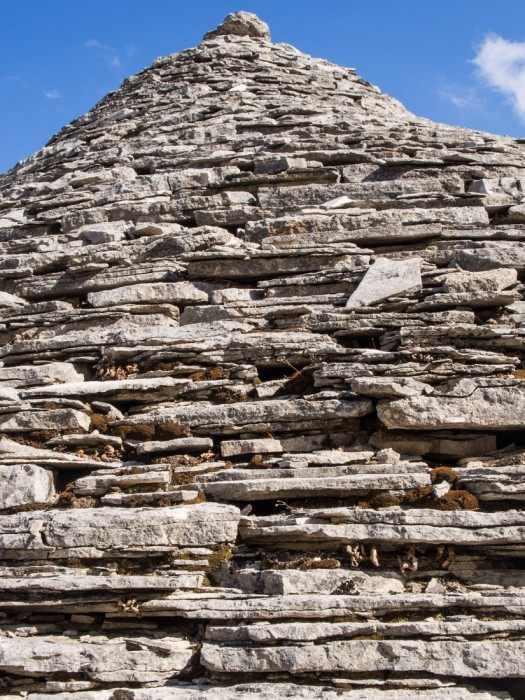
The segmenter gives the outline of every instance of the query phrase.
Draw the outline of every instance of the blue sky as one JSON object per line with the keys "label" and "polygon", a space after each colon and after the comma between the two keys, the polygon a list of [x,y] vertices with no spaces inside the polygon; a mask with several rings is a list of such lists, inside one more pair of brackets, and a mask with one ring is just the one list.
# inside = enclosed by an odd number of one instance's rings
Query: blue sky
{"label": "blue sky", "polygon": [[525,136],[525,0],[375,0],[367,3],[362,0],[239,0],[239,4],[221,0],[196,0],[192,3],[168,0],[91,0],[87,3],[70,0],[21,0],[3,5],[0,32],[0,172],[44,145],[50,136],[75,117],[87,111],[103,95],[119,86],[125,77],[149,65],[157,56],[178,51],[198,43],[205,32],[218,24],[226,13],[240,9],[256,12],[270,24],[274,41],[290,42],[305,52],[356,68],[361,75],[400,100],[412,111],[436,120],[516,136]]}

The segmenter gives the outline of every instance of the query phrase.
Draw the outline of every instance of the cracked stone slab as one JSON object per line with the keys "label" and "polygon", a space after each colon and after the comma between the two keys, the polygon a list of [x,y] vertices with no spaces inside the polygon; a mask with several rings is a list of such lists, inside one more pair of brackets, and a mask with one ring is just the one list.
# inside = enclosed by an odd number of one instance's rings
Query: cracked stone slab
{"label": "cracked stone slab", "polygon": [[348,401],[335,399],[310,401],[303,399],[292,399],[288,400],[270,400],[259,402],[248,402],[219,405],[208,404],[204,402],[172,407],[129,417],[121,421],[115,421],[114,427],[131,428],[135,426],[164,426],[169,429],[170,424],[178,425],[182,424],[190,426],[195,434],[235,434],[243,431],[260,432],[267,432],[267,426],[274,424],[292,429],[295,423],[302,421],[321,421],[327,424],[334,421],[366,415],[372,411],[372,403],[367,400],[352,400]]}

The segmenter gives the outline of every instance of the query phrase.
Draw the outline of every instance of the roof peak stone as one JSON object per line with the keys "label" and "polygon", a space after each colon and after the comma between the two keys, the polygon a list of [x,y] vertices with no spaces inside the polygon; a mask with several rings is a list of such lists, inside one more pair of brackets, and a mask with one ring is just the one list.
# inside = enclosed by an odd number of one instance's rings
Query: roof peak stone
{"label": "roof peak stone", "polygon": [[203,38],[205,40],[214,38],[219,36],[232,35],[257,38],[271,41],[270,29],[266,23],[253,13],[242,11],[231,13],[226,16],[222,23],[212,30],[206,33]]}

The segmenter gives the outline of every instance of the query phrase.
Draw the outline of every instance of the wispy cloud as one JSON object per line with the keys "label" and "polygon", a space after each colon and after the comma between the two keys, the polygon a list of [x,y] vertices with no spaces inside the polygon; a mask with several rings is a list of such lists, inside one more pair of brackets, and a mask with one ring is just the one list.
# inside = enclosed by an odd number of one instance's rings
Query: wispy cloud
{"label": "wispy cloud", "polygon": [[107,65],[112,68],[117,69],[122,66],[122,61],[118,50],[113,46],[104,43],[92,37],[84,42],[85,47],[99,52],[103,57]]}
{"label": "wispy cloud", "polygon": [[16,74],[0,74],[0,80],[10,82],[20,82],[22,81],[22,77],[20,75]]}
{"label": "wispy cloud", "polygon": [[86,48],[92,48],[106,50],[112,50],[112,47],[106,45],[95,39],[90,39],[84,42],[84,44]]}
{"label": "wispy cloud", "polygon": [[484,104],[483,99],[476,88],[471,86],[465,86],[453,84],[442,87],[438,92],[439,96],[444,100],[450,103],[459,110],[464,111],[472,111],[481,109]]}
{"label": "wispy cloud", "polygon": [[514,109],[521,118],[525,120],[525,42],[509,41],[498,35],[492,33],[484,39],[473,61],[476,66],[483,81],[491,87],[501,92],[509,98]]}
{"label": "wispy cloud", "polygon": [[45,90],[44,92],[44,96],[49,99],[53,100],[57,100],[62,98],[62,95],[59,90],[55,89],[51,89],[49,90]]}

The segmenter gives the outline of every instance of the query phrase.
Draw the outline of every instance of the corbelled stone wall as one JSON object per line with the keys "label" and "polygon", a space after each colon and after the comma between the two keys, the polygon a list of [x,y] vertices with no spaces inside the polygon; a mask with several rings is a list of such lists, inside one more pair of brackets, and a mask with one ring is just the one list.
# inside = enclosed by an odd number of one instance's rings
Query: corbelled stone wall
{"label": "corbelled stone wall", "polygon": [[349,69],[309,57],[287,44],[273,44],[265,22],[248,13],[235,13],[207,35],[198,47],[158,60],[52,139],[46,147],[0,179],[0,697],[39,700],[208,700],[303,698],[366,700],[506,700],[519,697],[525,677],[525,306],[522,281],[525,265],[525,147],[519,140],[446,126],[418,118]]}

